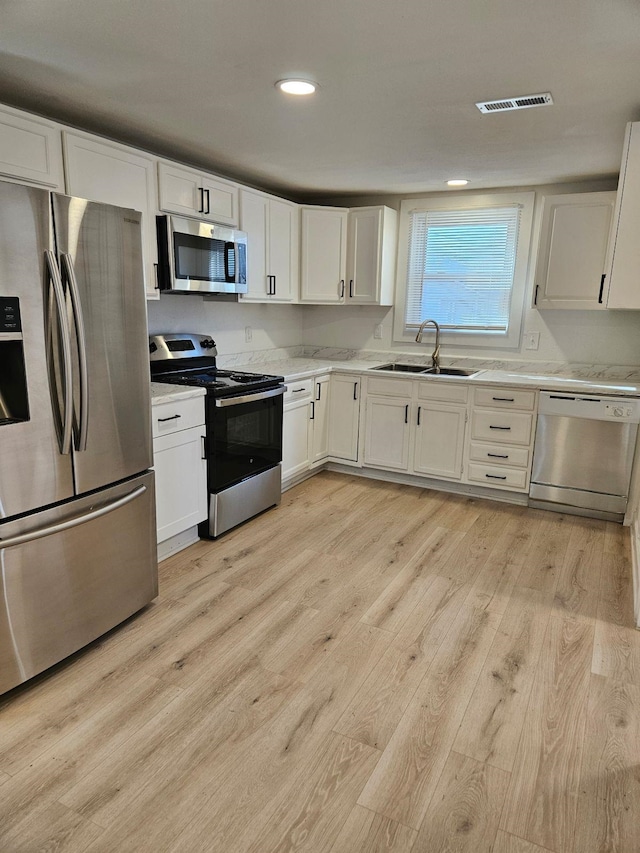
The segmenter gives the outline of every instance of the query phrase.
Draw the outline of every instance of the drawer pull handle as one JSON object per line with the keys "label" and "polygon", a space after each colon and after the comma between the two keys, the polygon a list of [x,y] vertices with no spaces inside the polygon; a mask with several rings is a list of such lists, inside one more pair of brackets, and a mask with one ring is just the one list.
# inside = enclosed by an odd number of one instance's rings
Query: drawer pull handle
{"label": "drawer pull handle", "polygon": [[490,425],[489,429],[495,430],[511,431],[511,426],[502,426]]}
{"label": "drawer pull handle", "polygon": [[358,381],[354,382],[353,399],[355,401],[359,400],[358,399],[357,393],[358,389]]}
{"label": "drawer pull handle", "polygon": [[510,458],[508,454],[498,454],[487,452],[487,456],[493,458],[506,459]]}
{"label": "drawer pull handle", "polygon": [[299,388],[298,389],[294,389],[293,388],[292,393],[298,393],[308,390],[305,388]]}
{"label": "drawer pull handle", "polygon": [[491,474],[485,474],[485,477],[488,478],[500,480],[505,480],[507,479],[506,475],[504,476],[495,475]]}
{"label": "drawer pull handle", "polygon": [[163,418],[158,418],[158,422],[165,422],[181,418],[182,417],[179,413],[169,417]]}
{"label": "drawer pull handle", "polygon": [[408,422],[408,420],[409,404],[405,405],[405,414],[404,423],[407,424]]}
{"label": "drawer pull handle", "polygon": [[493,401],[510,402],[515,402],[515,398],[497,397],[493,396],[492,399]]}

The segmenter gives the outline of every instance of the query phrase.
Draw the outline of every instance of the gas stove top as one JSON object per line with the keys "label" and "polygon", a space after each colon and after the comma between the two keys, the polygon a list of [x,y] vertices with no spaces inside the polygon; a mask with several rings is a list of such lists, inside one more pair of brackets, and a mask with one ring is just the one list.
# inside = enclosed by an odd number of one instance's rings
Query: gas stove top
{"label": "gas stove top", "polygon": [[276,387],[284,382],[284,377],[280,376],[218,369],[216,363],[217,352],[214,341],[208,336],[183,334],[154,336],[150,338],[151,381],[179,385],[205,387],[208,393],[216,397],[236,396],[257,391]]}
{"label": "gas stove top", "polygon": [[216,396],[224,396],[242,393],[248,390],[257,390],[275,387],[285,381],[282,376],[225,371],[213,367],[181,371],[171,371],[160,373],[154,373],[152,377],[153,381],[179,385],[204,387]]}

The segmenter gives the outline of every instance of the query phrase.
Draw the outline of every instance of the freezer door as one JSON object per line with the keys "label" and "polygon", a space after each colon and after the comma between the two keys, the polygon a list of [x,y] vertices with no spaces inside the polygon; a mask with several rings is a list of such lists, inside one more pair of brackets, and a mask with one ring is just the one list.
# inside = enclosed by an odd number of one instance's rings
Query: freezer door
{"label": "freezer door", "polygon": [[141,239],[140,214],[134,211],[55,194],[53,207],[60,267],[68,301],[75,370],[74,375],[74,465],[76,492],[80,494],[140,473],[152,465],[148,344]]}
{"label": "freezer door", "polygon": [[[71,403],[68,385],[70,370],[63,344],[68,340],[62,290],[55,258],[51,253],[53,246],[50,194],[44,190],[0,182],[0,298],[10,297],[2,304],[18,306],[21,330],[11,335],[5,332],[0,335],[0,388],[6,402],[13,397],[21,401],[16,412],[8,402],[0,413],[0,520],[73,497],[72,465],[65,422],[70,426],[69,414]],[[17,388],[16,383],[24,383],[24,388]]]}
{"label": "freezer door", "polygon": [[73,500],[59,507],[0,524],[0,694],[51,666],[114,627],[153,599],[157,593],[157,569],[155,533],[154,481],[152,472],[88,497]]}

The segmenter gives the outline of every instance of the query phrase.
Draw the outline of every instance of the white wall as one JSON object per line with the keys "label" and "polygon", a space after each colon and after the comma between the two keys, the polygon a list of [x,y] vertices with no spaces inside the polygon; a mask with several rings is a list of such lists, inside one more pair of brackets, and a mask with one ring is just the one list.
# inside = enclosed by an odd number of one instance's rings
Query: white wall
{"label": "white wall", "polygon": [[[207,301],[197,294],[163,294],[158,302],[148,302],[149,333],[185,332],[212,335],[216,341],[219,354],[223,356],[230,353],[252,352],[266,349],[298,346],[302,345],[302,307],[293,305],[261,304]],[[249,344],[245,339],[245,329],[248,325],[252,331],[252,340]]]}
{"label": "white wall", "polygon": [[[495,349],[446,345],[446,331],[442,336],[442,355],[446,357],[475,356],[485,358],[522,359],[533,361],[553,361],[640,366],[640,312],[622,311],[540,311],[531,307],[537,242],[541,210],[541,200],[544,195],[566,192],[583,192],[615,189],[615,182],[601,181],[586,183],[515,189],[536,191],[536,213],[534,218],[533,251],[530,261],[524,305],[523,332],[540,331],[539,350],[525,350],[523,342],[515,349]],[[393,309],[347,306],[308,306],[303,317],[303,337],[306,345],[345,348],[384,350],[425,354],[430,352],[432,336],[425,336],[425,345],[397,343],[392,340]],[[322,199],[326,203],[356,206],[383,203],[399,209],[400,197],[363,197],[356,199]],[[382,340],[374,339],[374,327],[383,324]]]}

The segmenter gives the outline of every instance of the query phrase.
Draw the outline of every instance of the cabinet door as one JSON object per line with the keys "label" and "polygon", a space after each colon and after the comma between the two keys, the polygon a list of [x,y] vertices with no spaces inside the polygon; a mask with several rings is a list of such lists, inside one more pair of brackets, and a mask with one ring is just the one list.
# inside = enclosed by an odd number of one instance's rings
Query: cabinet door
{"label": "cabinet door", "polygon": [[284,408],[283,419],[283,446],[282,477],[283,481],[308,469],[310,465],[310,447],[311,405],[309,401],[304,400],[299,402],[289,404]]}
{"label": "cabinet door", "polygon": [[347,218],[348,210],[340,208],[328,208],[302,207],[301,212],[301,301],[316,303],[339,303],[344,301],[345,295]]}
{"label": "cabinet door", "polygon": [[207,498],[206,461],[203,457],[203,444],[205,437],[205,426],[201,426],[154,438],[154,462],[156,485],[157,541],[161,542],[194,526],[207,518]]}
{"label": "cabinet door", "polygon": [[201,179],[204,207],[202,218],[211,221],[237,227],[239,222],[238,199],[238,185],[209,175],[204,175]]}
{"label": "cabinet door", "polygon": [[64,191],[64,182],[61,137],[60,128],[52,123],[3,107],[0,111],[0,174],[46,187],[51,189]]}
{"label": "cabinet door", "polygon": [[615,309],[640,309],[640,288],[638,284],[638,272],[640,268],[640,239],[638,239],[638,224],[640,220],[640,122],[628,124],[623,154],[614,221],[612,259],[607,307]]}
{"label": "cabinet door", "polygon": [[615,201],[615,192],[599,192],[544,197],[544,203],[539,251],[536,272],[536,286],[535,303],[537,308],[576,309],[604,309],[604,288],[608,246]]}
{"label": "cabinet door", "polygon": [[161,210],[187,216],[202,216],[204,211],[204,200],[199,173],[179,166],[165,163],[158,163],[159,196],[159,206]]}
{"label": "cabinet door", "polygon": [[299,230],[298,219],[299,214],[297,205],[279,199],[270,199],[269,204],[268,250],[268,273],[273,276],[271,300],[276,301],[292,301],[297,297],[298,283],[298,234]]}
{"label": "cabinet door", "polygon": [[248,292],[240,297],[244,301],[268,301],[269,285],[267,277],[267,244],[269,201],[265,196],[242,189],[240,196],[241,208],[241,228],[248,234],[247,249],[247,278]]}
{"label": "cabinet door", "polygon": [[330,377],[328,376],[316,377],[314,384],[314,396],[312,408],[313,423],[312,428],[313,439],[312,443],[311,464],[317,464],[326,460],[329,452],[329,420],[330,398]]}
{"label": "cabinet door", "polygon": [[337,459],[358,462],[358,448],[360,397],[361,380],[357,375],[347,375],[333,374],[331,378],[329,429],[329,455]]}
{"label": "cabinet door", "polygon": [[417,406],[413,462],[413,468],[416,473],[425,474],[448,479],[460,480],[462,475],[462,463],[466,417],[466,408],[442,403],[428,403]]}
{"label": "cabinet door", "polygon": [[405,399],[381,397],[368,397],[366,401],[365,418],[365,436],[364,461],[365,465],[407,471],[409,462],[409,439],[410,431],[409,422],[411,407],[410,402]]}
{"label": "cabinet door", "polygon": [[382,208],[367,208],[349,211],[347,281],[347,300],[354,304],[379,304],[381,227],[382,223]]}
{"label": "cabinet door", "polygon": [[70,195],[140,211],[142,215],[142,230],[145,284],[148,298],[159,298],[159,293],[156,289],[156,276],[157,248],[155,222],[156,202],[155,163],[153,158],[114,143],[105,142],[89,136],[64,132],[64,149],[67,184],[67,191]]}

